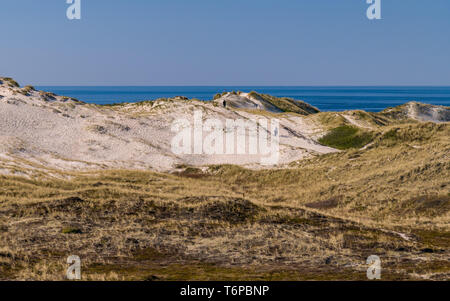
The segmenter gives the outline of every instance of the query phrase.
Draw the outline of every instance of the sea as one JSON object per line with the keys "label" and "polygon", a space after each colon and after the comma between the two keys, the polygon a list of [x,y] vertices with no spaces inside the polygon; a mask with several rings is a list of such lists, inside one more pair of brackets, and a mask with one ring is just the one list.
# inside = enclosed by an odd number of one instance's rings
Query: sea
{"label": "sea", "polygon": [[195,98],[206,101],[213,99],[214,95],[218,93],[236,91],[249,92],[254,91],[279,97],[288,97],[306,102],[316,107],[322,111],[364,110],[374,112],[380,111],[386,108],[400,105],[410,101],[414,101],[437,105],[450,106],[450,87],[414,87],[410,86],[368,87],[329,87],[283,86],[41,86],[37,89],[75,98],[85,102],[99,104],[130,103],[161,98],[166,98],[178,96],[184,96],[190,98]]}

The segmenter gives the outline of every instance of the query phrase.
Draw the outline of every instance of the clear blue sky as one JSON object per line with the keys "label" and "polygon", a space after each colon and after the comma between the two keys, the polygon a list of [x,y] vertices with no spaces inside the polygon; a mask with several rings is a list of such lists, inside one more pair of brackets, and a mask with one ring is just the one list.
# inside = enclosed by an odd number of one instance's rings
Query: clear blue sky
{"label": "clear blue sky", "polygon": [[382,0],[382,21],[369,21],[366,16],[366,0],[82,0],[82,20],[71,21],[66,18],[66,0],[1,0],[0,13],[1,42],[0,47],[0,75],[14,77],[22,84],[45,85],[450,85],[450,0]]}

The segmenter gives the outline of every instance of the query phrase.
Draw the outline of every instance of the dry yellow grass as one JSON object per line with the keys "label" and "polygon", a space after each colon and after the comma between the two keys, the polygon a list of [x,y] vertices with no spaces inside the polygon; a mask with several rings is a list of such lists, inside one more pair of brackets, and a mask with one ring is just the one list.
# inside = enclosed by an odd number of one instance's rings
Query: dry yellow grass
{"label": "dry yellow grass", "polygon": [[366,279],[365,259],[372,254],[382,257],[383,279],[448,279],[450,272],[449,256],[450,232],[450,124],[407,123],[386,126],[376,133],[374,141],[366,148],[325,155],[294,163],[287,169],[254,171],[235,166],[212,166],[205,172],[189,167],[176,174],[165,174],[146,171],[115,170],[86,173],[64,173],[51,171],[57,178],[41,175],[33,178],[0,176],[0,279],[62,280],[65,276],[66,258],[72,254],[81,256],[83,280],[235,280]]}

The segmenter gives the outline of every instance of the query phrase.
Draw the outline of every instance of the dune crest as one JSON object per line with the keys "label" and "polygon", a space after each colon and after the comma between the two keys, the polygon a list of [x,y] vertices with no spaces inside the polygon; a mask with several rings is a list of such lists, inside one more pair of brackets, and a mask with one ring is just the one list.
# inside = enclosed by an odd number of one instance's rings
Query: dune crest
{"label": "dune crest", "polygon": [[[279,98],[254,92],[248,93],[225,93],[216,97],[213,101],[207,102],[180,97],[135,103],[104,106],[85,103],[72,98],[36,90],[30,86],[21,88],[12,78],[0,78],[0,140],[2,144],[0,151],[0,172],[10,174],[15,167],[39,170],[83,170],[121,168],[126,169],[150,169],[160,171],[174,171],[179,165],[202,166],[221,164],[233,164],[253,168],[261,168],[259,155],[175,155],[171,149],[171,141],[175,134],[170,130],[173,122],[180,119],[192,120],[194,111],[200,110],[205,118],[221,120],[257,120],[263,118],[277,118],[280,122],[280,154],[279,163],[276,167],[285,166],[291,162],[327,153],[337,152],[337,149],[322,144],[317,141],[331,129],[336,120],[370,130],[372,125],[366,126],[368,118],[361,118],[353,112],[334,113],[330,112],[322,113],[312,106],[303,102],[285,98]],[[417,120],[443,122],[449,121],[449,108],[413,103],[409,103],[402,106],[375,114],[364,113],[374,119],[391,119],[412,118]]]}

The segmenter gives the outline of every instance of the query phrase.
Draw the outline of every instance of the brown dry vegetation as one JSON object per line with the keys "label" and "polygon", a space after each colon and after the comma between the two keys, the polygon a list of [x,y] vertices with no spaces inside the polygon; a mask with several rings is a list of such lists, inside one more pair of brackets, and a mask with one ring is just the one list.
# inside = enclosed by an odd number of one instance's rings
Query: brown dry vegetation
{"label": "brown dry vegetation", "polygon": [[290,168],[254,171],[235,166],[211,166],[206,172],[190,166],[175,174],[118,170],[84,173],[59,173],[58,178],[32,178],[0,176],[0,279],[63,280],[67,269],[66,258],[70,255],[80,255],[83,280],[366,280],[366,258],[372,254],[380,256],[382,263],[382,279],[406,280],[421,279],[450,279],[450,229],[450,124],[407,123],[388,126],[376,132],[372,143],[364,149],[354,149],[312,158],[291,164]]}

